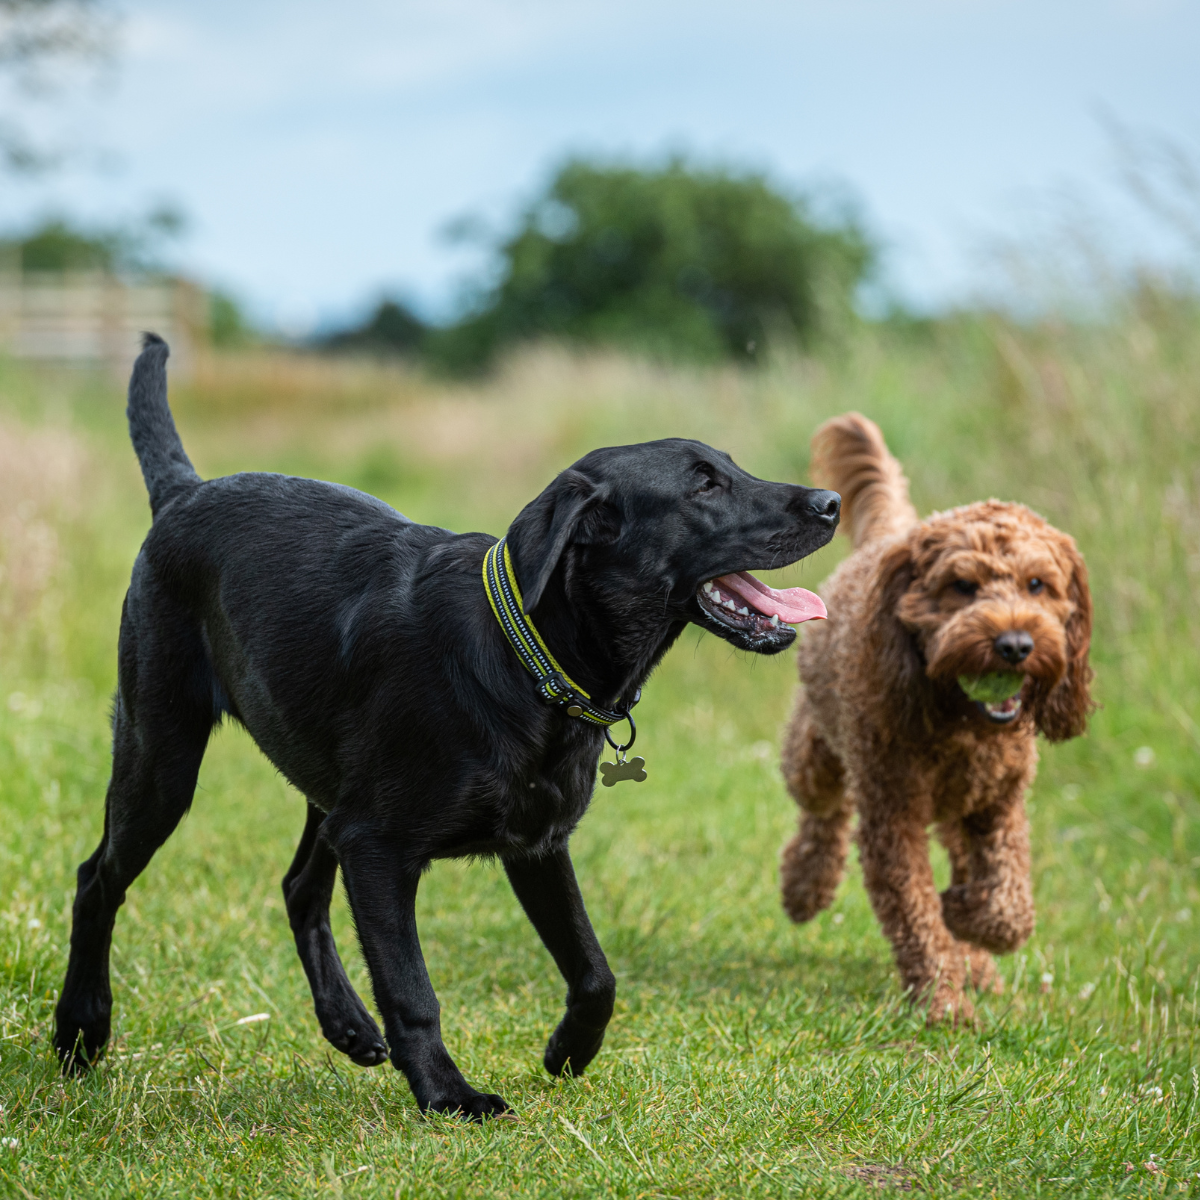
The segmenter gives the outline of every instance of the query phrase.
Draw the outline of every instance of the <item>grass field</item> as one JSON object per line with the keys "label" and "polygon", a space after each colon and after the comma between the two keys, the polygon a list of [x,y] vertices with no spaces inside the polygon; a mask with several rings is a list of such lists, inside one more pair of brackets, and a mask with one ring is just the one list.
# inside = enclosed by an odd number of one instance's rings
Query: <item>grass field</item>
{"label": "grass field", "polygon": [[[1046,750],[1031,801],[1039,927],[1026,948],[1001,962],[1008,992],[985,1003],[979,1030],[928,1029],[906,1006],[855,868],[831,910],[804,928],[790,926],[777,904],[776,857],[795,820],[776,768],[779,736],[795,684],[793,656],[754,660],[692,630],[648,686],[638,725],[651,779],[600,793],[573,841],[580,884],[620,985],[606,1048],[583,1080],[552,1081],[539,1066],[544,1040],[559,1017],[564,988],[496,866],[437,863],[423,884],[418,915],[448,1045],[472,1083],[507,1097],[517,1116],[480,1127],[419,1115],[402,1077],[387,1067],[365,1072],[327,1050],[316,1024],[278,891],[303,821],[303,804],[239,730],[226,727],[210,745],[192,813],[131,891],[114,939],[115,1036],[103,1065],[84,1081],[60,1080],[48,1040],[65,957],[74,868],[98,841],[109,761],[106,724],[121,598],[149,513],[124,426],[121,388],[103,380],[0,368],[0,1195],[16,1197],[233,1196],[853,1196],[908,1189],[939,1197],[1200,1194],[1200,945],[1200,628],[1193,615],[1200,578],[1200,316],[1182,305],[1142,303],[1106,329],[1037,328],[964,318],[917,342],[863,335],[837,363],[789,362],[756,374],[667,370],[616,359],[531,351],[489,384],[445,386],[391,370],[263,357],[218,361],[173,395],[183,439],[203,475],[265,468],[339,480],[375,493],[420,521],[496,533],[556,472],[590,447],[676,433],[714,442],[762,477],[804,479],[809,432],[821,418],[853,406],[876,418],[907,467],[922,511],[992,495],[1027,501],[1079,539],[1095,588],[1098,713],[1086,738]],[[778,578],[815,587],[844,551],[839,542]],[[369,995],[342,901],[335,923],[352,978]]]}

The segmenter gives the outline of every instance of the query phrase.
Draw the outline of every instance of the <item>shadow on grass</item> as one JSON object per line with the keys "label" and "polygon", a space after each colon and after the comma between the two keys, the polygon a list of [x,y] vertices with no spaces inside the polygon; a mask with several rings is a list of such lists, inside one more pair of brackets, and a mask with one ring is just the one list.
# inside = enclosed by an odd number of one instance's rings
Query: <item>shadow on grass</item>
{"label": "shadow on grass", "polygon": [[631,983],[670,986],[680,982],[687,991],[723,992],[730,996],[761,995],[779,991],[811,992],[816,984],[828,997],[849,1001],[875,996],[890,982],[890,966],[872,955],[848,949],[816,950],[803,946],[789,956],[760,946],[725,946],[705,955],[703,945],[646,947],[634,954],[623,954],[615,943],[609,957],[618,975]]}

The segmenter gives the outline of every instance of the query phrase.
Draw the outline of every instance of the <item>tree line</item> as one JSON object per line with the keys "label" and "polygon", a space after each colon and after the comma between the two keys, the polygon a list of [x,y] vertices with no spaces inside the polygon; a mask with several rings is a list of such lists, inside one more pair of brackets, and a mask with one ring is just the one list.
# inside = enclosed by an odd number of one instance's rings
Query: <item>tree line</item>
{"label": "tree line", "polygon": [[583,345],[610,345],[653,356],[700,361],[759,361],[770,348],[808,347],[843,330],[854,318],[856,295],[877,262],[877,248],[860,221],[846,209],[822,217],[809,197],[785,193],[762,174],[695,165],[679,158],[653,167],[575,159],[563,164],[540,195],[520,213],[510,233],[482,237],[491,260],[472,296],[459,320],[440,326],[425,322],[399,298],[385,297],[362,325],[338,331],[322,340],[328,349],[403,354],[456,373],[487,368],[503,350],[523,342],[552,339]]}

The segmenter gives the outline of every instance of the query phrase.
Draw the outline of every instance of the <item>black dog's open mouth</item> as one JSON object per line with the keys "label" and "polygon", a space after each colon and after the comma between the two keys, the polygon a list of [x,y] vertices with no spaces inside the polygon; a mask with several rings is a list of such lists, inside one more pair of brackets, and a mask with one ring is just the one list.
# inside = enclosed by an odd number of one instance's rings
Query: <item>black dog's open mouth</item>
{"label": "black dog's open mouth", "polygon": [[745,570],[706,581],[697,589],[696,598],[702,612],[732,641],[759,652],[783,649],[794,640],[794,632],[789,626],[827,617],[825,605],[817,595],[802,588],[781,590],[772,589]]}

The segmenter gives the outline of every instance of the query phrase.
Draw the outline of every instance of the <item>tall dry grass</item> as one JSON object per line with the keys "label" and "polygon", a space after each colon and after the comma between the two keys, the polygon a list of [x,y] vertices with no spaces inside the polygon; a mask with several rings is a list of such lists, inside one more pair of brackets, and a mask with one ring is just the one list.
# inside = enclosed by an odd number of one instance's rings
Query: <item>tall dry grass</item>
{"label": "tall dry grass", "polygon": [[62,609],[63,558],[62,530],[81,519],[88,454],[76,436],[64,430],[27,429],[14,422],[0,420],[0,662],[12,663],[24,653],[36,653],[44,659],[49,641],[54,641]]}
{"label": "tall dry grass", "polygon": [[[605,354],[536,347],[514,355],[487,381],[442,382],[399,367],[266,352],[212,359],[192,380],[173,386],[173,403],[189,450],[204,475],[267,467],[342,480],[381,495],[421,521],[497,532],[561,468],[594,446],[679,435],[714,443],[763,477],[804,479],[810,431],[827,416],[854,407],[877,419],[912,479],[915,500],[926,511],[993,495],[1027,502],[1077,538],[1091,564],[1097,599],[1097,649],[1105,694],[1137,694],[1139,706],[1159,712],[1182,731],[1200,703],[1200,624],[1193,619],[1200,564],[1200,314],[1189,300],[1144,289],[1106,326],[1048,322],[1027,327],[999,317],[975,316],[944,322],[927,337],[903,338],[869,330],[831,359],[781,360],[764,370],[670,367]],[[100,464],[89,488],[112,486],[129,519],[146,519],[116,389],[55,383],[71,416],[65,424],[11,415],[0,428],[0,643],[6,656],[34,624],[43,642],[53,626],[47,606],[61,572],[64,529],[100,519],[94,502],[84,505],[80,492],[89,454]],[[834,550],[793,572],[811,582],[834,563]],[[138,535],[122,516],[123,543]],[[29,377],[15,391],[45,387]]]}
{"label": "tall dry grass", "polygon": [[[1187,708],[1200,703],[1200,624],[1192,618],[1200,560],[1200,315],[1188,300],[1145,292],[1107,326],[1047,322],[1027,327],[996,316],[962,317],[917,340],[865,333],[836,360],[790,360],[760,371],[666,367],[615,356],[542,347],[516,354],[489,380],[465,384],[434,381],[402,369],[273,356],[226,362],[177,393],[177,408],[195,457],[212,473],[258,467],[267,459],[297,472],[340,478],[385,496],[422,521],[501,532],[514,513],[561,468],[594,446],[673,436],[695,437],[727,449],[748,468],[767,477],[803,479],[810,432],[825,417],[854,407],[877,419],[912,479],[915,499],[925,512],[991,495],[1026,502],[1077,537],[1092,565],[1098,600],[1098,651],[1124,687],[1137,687],[1141,703],[1161,707],[1167,692]],[[833,561],[827,555],[803,570],[807,579]]]}

